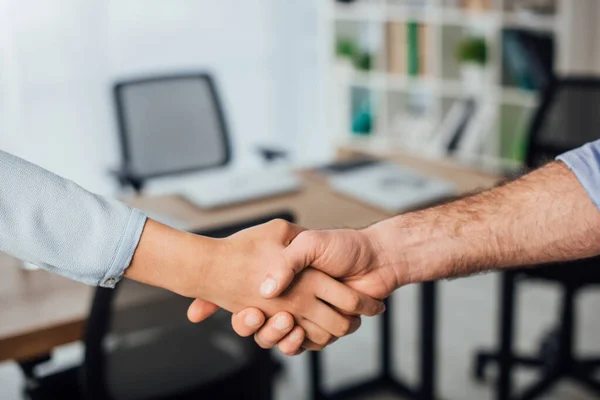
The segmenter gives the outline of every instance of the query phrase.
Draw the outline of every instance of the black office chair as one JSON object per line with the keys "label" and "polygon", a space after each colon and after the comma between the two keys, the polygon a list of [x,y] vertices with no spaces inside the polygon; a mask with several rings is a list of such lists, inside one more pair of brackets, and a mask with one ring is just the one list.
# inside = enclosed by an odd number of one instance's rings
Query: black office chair
{"label": "black office chair", "polygon": [[[164,75],[118,82],[114,87],[114,96],[122,158],[121,168],[114,172],[121,185],[133,187],[137,192],[141,191],[147,180],[162,176],[170,176],[196,172],[207,169],[221,167],[229,163],[233,157],[228,128],[223,108],[219,99],[217,88],[211,75],[206,73],[183,74]],[[255,149],[268,162],[286,157],[285,151],[262,146]]]}
{"label": "black office chair", "polygon": [[[600,357],[581,359],[574,355],[575,304],[576,296],[583,289],[600,284],[600,256],[589,259],[505,272],[501,274],[499,329],[499,348],[493,352],[480,352],[476,354],[474,373],[478,380],[484,379],[486,367],[492,362],[498,364],[499,370],[496,392],[496,398],[500,400],[515,399],[527,400],[538,398],[551,389],[559,379],[567,377],[578,382],[595,394],[600,395],[600,382],[593,377],[600,367]],[[538,167],[562,153],[599,138],[600,134],[597,129],[600,123],[600,79],[582,78],[556,79],[545,92],[540,105],[535,114],[530,131],[529,146],[526,164],[530,168]],[[543,340],[537,355],[533,356],[518,355],[513,352],[516,284],[530,280],[544,281],[558,284],[563,291],[558,323]],[[542,377],[539,381],[523,391],[519,396],[513,395],[511,373],[516,366],[539,369]]]}
{"label": "black office chair", "polygon": [[[85,398],[98,399],[195,399],[199,398],[248,399],[271,400],[273,377],[279,366],[272,357],[270,352],[260,349],[251,338],[241,338],[231,329],[230,314],[222,311],[200,324],[193,324],[186,320],[186,312],[190,300],[163,290],[123,279],[114,290],[97,287],[85,335],[85,359],[82,370],[83,391]],[[197,233],[212,237],[225,237],[245,228],[279,218],[294,222],[292,213],[285,212],[259,218],[239,224]]]}

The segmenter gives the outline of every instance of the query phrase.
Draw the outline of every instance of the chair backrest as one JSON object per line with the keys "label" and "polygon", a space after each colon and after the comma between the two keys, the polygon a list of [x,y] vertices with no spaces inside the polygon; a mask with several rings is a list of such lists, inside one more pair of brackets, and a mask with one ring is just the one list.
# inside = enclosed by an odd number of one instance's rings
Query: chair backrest
{"label": "chair backrest", "polygon": [[231,150],[225,118],[214,81],[208,73],[181,75],[159,76],[119,82],[114,87],[114,95],[119,133],[122,151],[122,164],[121,178],[139,190],[147,178],[195,171],[225,165],[231,159]]}
{"label": "chair backrest", "polygon": [[526,162],[528,168],[536,168],[553,159],[560,154],[599,138],[600,134],[597,127],[600,126],[600,79],[571,77],[571,78],[556,79],[543,93],[541,102],[532,120]]}
{"label": "chair backrest", "polygon": [[[82,379],[84,392],[92,398],[105,399],[125,399],[170,398],[176,394],[209,386],[216,381],[223,381],[236,375],[263,353],[250,339],[238,337],[232,330],[228,313],[221,311],[201,324],[191,324],[185,314],[191,300],[160,289],[124,279],[113,289],[97,287],[84,337],[85,351]],[[212,237],[225,237],[244,229],[278,218],[293,222],[295,217],[289,212],[281,212],[239,223],[196,233]]]}

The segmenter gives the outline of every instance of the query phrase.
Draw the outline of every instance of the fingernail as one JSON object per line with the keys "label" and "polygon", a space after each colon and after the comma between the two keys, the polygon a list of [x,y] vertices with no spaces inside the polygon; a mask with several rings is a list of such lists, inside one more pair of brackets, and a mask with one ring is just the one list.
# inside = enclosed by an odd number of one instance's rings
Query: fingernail
{"label": "fingernail", "polygon": [[284,331],[288,329],[290,325],[287,318],[282,316],[275,318],[275,320],[274,325],[276,329],[280,331]]}
{"label": "fingernail", "polygon": [[260,323],[260,318],[256,315],[253,313],[249,313],[245,316],[244,320],[245,324],[250,327],[255,327],[259,325]]}
{"label": "fingernail", "polygon": [[383,303],[381,303],[378,310],[377,314],[381,314],[385,312],[386,308],[385,304]]}
{"label": "fingernail", "polygon": [[302,331],[299,329],[298,329],[291,334],[290,339],[295,342],[299,342],[302,338]]}
{"label": "fingernail", "polygon": [[275,291],[277,287],[277,283],[274,279],[270,278],[267,278],[262,284],[260,288],[261,295],[266,296],[270,295]]}

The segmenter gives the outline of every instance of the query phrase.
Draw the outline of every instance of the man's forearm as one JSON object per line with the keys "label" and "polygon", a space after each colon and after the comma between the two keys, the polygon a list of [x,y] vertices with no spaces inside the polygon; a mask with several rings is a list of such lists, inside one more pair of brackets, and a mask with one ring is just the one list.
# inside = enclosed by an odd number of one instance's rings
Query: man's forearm
{"label": "man's forearm", "polygon": [[366,230],[382,248],[383,263],[397,271],[399,285],[414,282],[473,274],[489,269],[536,264],[582,258],[600,254],[600,214],[573,173],[562,162],[554,162],[515,181],[500,187],[444,205],[396,217],[379,223]]}

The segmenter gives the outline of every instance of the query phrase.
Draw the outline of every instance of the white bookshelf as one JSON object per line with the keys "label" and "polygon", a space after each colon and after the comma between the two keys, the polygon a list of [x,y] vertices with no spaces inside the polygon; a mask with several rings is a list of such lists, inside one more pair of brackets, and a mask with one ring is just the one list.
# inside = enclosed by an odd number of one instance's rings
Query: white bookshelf
{"label": "white bookshelf", "polygon": [[[495,0],[489,10],[473,12],[450,6],[447,0],[423,0],[421,5],[410,5],[411,1],[375,0],[358,0],[349,4],[339,3],[333,0],[324,0],[320,6],[327,46],[329,68],[327,104],[331,109],[328,127],[333,133],[332,138],[337,144],[356,147],[388,149],[398,147],[427,155],[428,141],[453,101],[467,96],[464,84],[457,72],[458,62],[450,60],[456,49],[451,37],[472,34],[485,37],[488,47],[487,74],[479,97],[495,107],[493,126],[480,152],[461,158],[465,163],[493,170],[520,165],[513,159],[504,159],[500,153],[502,135],[513,130],[523,132],[529,123],[529,119],[538,102],[538,94],[512,86],[503,85],[502,29],[513,28],[552,33],[555,38],[555,45],[560,47],[564,24],[561,17],[564,0],[558,0],[557,14],[549,16],[528,15],[509,9],[507,0]],[[427,74],[416,77],[387,72],[386,35],[386,24],[391,22],[415,22],[428,25],[427,46]],[[374,37],[372,69],[366,73],[348,69],[344,74],[339,74],[339,61],[335,54],[335,39],[354,29],[358,32],[371,31],[370,36]],[[374,125],[370,134],[364,136],[353,134],[349,125],[350,115],[348,104],[341,104],[342,92],[349,92],[354,88],[361,88],[368,91],[374,99]],[[416,129],[421,133],[408,139],[394,132],[397,106],[416,94],[428,98],[422,126],[431,127],[430,132],[423,128]],[[346,114],[348,121],[340,122]]]}

